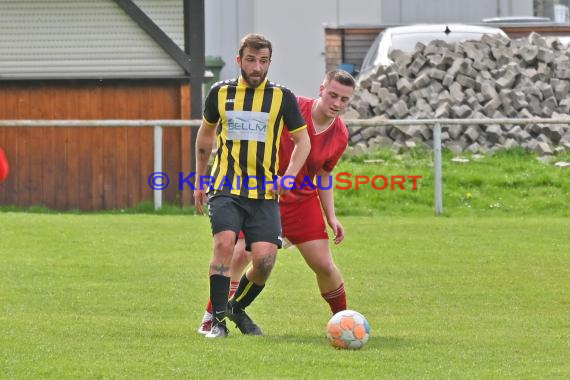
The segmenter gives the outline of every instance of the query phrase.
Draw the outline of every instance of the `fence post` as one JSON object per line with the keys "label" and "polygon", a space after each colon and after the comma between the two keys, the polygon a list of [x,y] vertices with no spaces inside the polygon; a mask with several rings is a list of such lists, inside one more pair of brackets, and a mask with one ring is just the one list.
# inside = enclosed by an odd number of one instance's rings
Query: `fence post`
{"label": "fence post", "polygon": [[433,135],[434,163],[435,179],[435,212],[436,216],[443,215],[443,206],[442,183],[442,168],[441,145],[441,125],[438,123],[436,123],[434,128]]}
{"label": "fence post", "polygon": [[[154,126],[154,173],[162,172],[162,152],[163,148],[162,137],[162,127],[158,126]],[[162,190],[155,188],[153,192],[154,196],[154,210],[160,210],[162,206]]]}

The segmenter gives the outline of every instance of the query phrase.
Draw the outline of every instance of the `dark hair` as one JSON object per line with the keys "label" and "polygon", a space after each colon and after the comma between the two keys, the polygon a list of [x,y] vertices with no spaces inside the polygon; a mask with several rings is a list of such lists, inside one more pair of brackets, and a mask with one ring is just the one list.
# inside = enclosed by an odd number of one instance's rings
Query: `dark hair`
{"label": "dark hair", "polygon": [[344,85],[352,87],[354,90],[355,86],[355,80],[353,76],[347,72],[343,70],[339,69],[335,69],[330,71],[326,73],[323,83],[325,86],[333,80],[338,82]]}
{"label": "dark hair", "polygon": [[272,54],[272,43],[266,38],[262,35],[254,33],[249,33],[241,39],[240,44],[239,50],[239,54],[240,58],[243,57],[243,52],[246,47],[257,50],[260,50],[264,48],[268,48],[270,53],[270,59]]}

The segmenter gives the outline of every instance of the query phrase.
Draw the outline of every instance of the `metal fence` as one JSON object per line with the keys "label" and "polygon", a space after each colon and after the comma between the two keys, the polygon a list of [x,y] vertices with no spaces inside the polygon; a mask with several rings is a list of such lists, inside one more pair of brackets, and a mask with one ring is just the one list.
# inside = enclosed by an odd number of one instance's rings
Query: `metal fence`
{"label": "metal fence", "polygon": [[[488,125],[492,124],[507,125],[550,124],[570,124],[570,116],[566,118],[547,118],[517,119],[513,118],[495,119],[417,119],[395,120],[374,118],[370,119],[355,119],[345,120],[345,124],[350,128],[369,126],[377,127],[390,126],[404,126],[425,125],[433,129],[434,179],[434,209],[436,215],[443,215],[443,199],[441,145],[441,127],[445,125],[452,127],[463,125]],[[162,128],[199,127],[202,120],[0,120],[0,128],[9,127],[19,128],[24,127],[34,128],[53,127],[62,127],[66,128],[73,127],[107,127],[111,128],[124,127],[133,128],[154,127],[154,172],[162,172]],[[156,210],[162,208],[162,190],[154,189],[154,206]]]}

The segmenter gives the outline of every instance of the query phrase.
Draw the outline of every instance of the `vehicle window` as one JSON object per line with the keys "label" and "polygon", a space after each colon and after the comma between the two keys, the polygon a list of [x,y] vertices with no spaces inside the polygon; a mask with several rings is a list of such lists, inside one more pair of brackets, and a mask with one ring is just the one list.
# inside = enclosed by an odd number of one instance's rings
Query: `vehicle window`
{"label": "vehicle window", "polygon": [[381,32],[376,38],[371,46],[368,51],[363,61],[360,72],[363,72],[375,66],[374,62],[375,62],[376,57],[380,42],[382,38],[385,33]]}

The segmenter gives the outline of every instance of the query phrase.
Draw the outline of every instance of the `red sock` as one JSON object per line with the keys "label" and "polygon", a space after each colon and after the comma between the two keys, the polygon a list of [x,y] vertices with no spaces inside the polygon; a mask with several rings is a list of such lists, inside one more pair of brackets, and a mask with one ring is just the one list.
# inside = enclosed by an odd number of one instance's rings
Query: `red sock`
{"label": "red sock", "polygon": [[333,315],[339,312],[347,309],[346,300],[346,295],[344,287],[344,283],[341,283],[339,287],[331,292],[325,293],[321,293],[322,296],[329,305],[333,314]]}
{"label": "red sock", "polygon": [[230,285],[230,289],[228,298],[231,299],[232,297],[235,293],[238,287],[239,283],[239,281],[232,281]]}
{"label": "red sock", "polygon": [[[230,287],[229,295],[228,298],[231,299],[231,298],[234,294],[236,291],[239,284],[239,281],[235,281],[237,282],[231,282]],[[206,311],[211,314],[212,312],[212,306],[211,301],[209,298],[206,307]]]}
{"label": "red sock", "polygon": [[210,298],[208,298],[208,301],[206,306],[206,310],[208,313],[212,314],[212,304]]}

